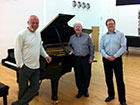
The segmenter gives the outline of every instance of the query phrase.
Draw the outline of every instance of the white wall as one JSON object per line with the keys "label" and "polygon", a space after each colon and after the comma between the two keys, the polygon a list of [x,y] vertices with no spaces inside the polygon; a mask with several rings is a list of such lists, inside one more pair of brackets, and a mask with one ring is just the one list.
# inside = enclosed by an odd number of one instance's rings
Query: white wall
{"label": "white wall", "polygon": [[40,30],[44,27],[56,16],[60,13],[72,14],[76,15],[72,22],[70,22],[71,26],[73,23],[73,22],[78,20],[82,21],[85,28],[91,28],[91,26],[100,24],[99,23],[99,13],[100,15],[99,9],[100,5],[100,1],[90,0],[77,0],[75,1],[79,1],[87,3],[90,3],[91,7],[89,10],[80,8],[73,8],[72,5],[72,1],[74,0],[0,0],[0,8],[1,6],[0,13],[0,24],[1,22],[0,29],[0,43],[1,41],[0,48],[0,59],[2,59],[6,57],[7,55],[7,49],[15,47],[14,46],[16,37],[18,32],[27,26],[27,21],[28,17],[32,14],[35,14],[39,16],[40,20],[40,25],[39,30]]}
{"label": "white wall", "polygon": [[121,31],[126,35],[138,36],[138,12],[140,9],[139,7],[140,5],[128,5],[120,6],[116,6],[116,0],[105,0],[100,3],[102,3],[101,6],[100,10],[101,8],[100,23],[99,22],[100,30],[100,38],[107,30],[107,29],[105,25],[105,23],[106,19],[110,18],[114,18],[116,21],[116,29],[120,30]]}
{"label": "white wall", "polygon": [[[108,18],[112,18],[115,19],[116,23],[117,22],[119,18],[118,15],[118,11],[116,7],[116,0],[99,0],[100,2],[100,6],[99,11],[100,9],[99,14],[100,14],[98,18],[100,19],[99,22],[98,26],[100,27],[100,32],[99,41],[101,37],[101,36],[108,31],[107,30],[105,23]],[[115,27],[118,29],[118,26]]]}
{"label": "white wall", "polygon": [[100,29],[101,34],[106,32],[107,30],[105,24],[104,24],[107,18],[114,18],[116,21],[116,29],[120,30],[121,31],[126,35],[131,35],[138,36],[138,12],[140,9],[139,7],[140,5],[128,5],[120,6],[116,6],[116,0],[104,0],[101,5],[102,12],[101,13],[101,18],[102,18],[99,25],[100,25],[100,27],[101,31]]}
{"label": "white wall", "polygon": [[44,4],[45,9],[44,7],[45,20],[44,22],[45,24],[43,25],[45,25],[50,22],[51,18],[52,19],[60,13],[69,14],[75,15],[75,17],[68,23],[71,25],[73,25],[74,22],[78,20],[82,21],[82,22],[84,26],[82,27],[87,28],[91,28],[91,26],[95,25],[99,25],[99,19],[100,11],[99,13],[100,7],[100,0],[96,1],[98,0],[75,0],[76,2],[79,1],[87,3],[90,3],[91,7],[90,9],[85,9],[74,7],[76,8],[72,7],[72,1],[74,0],[51,0],[49,1],[45,1]]}
{"label": "white wall", "polygon": [[118,24],[119,29],[125,33],[125,35],[132,35],[137,36],[138,34],[138,12],[140,9],[140,5],[129,5],[125,6],[119,6],[115,7],[118,9],[118,15],[119,19]]}
{"label": "white wall", "polygon": [[13,48],[15,43],[15,39],[18,32],[27,26],[27,20],[30,15],[33,14],[37,15],[40,19],[40,25],[39,30],[43,29],[52,19],[60,13],[70,14],[74,14],[76,16],[68,23],[72,26],[75,21],[79,20],[83,22],[83,27],[86,28],[91,28],[91,26],[99,26],[100,28],[100,36],[106,32],[107,30],[105,24],[106,19],[110,18],[114,18],[116,21],[116,28],[123,32],[124,32],[125,35],[137,35],[138,21],[138,17],[139,5],[120,6],[116,6],[116,0],[76,0],[74,1],[79,1],[87,3],[90,3],[91,7],[89,10],[80,8],[80,9],[76,7],[76,8],[72,7],[72,1],[74,0],[0,0],[0,24],[1,22],[0,29],[0,40],[1,44],[0,45],[0,59],[4,58],[7,56],[7,52],[6,52],[8,48]]}
{"label": "white wall", "polygon": [[[5,58],[7,55],[7,49],[9,48],[13,48],[15,43],[15,39],[17,34],[21,29],[26,28],[27,24],[27,20],[30,15],[34,14],[39,16],[40,20],[43,20],[43,0],[0,0],[0,44],[0,59]],[[40,28],[42,25],[42,21],[40,21]]]}

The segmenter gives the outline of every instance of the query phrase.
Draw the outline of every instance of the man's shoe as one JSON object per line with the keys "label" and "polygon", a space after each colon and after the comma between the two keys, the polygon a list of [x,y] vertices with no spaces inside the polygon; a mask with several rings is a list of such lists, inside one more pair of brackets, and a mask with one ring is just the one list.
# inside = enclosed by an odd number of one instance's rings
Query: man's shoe
{"label": "man's shoe", "polygon": [[84,93],[78,93],[76,96],[76,98],[80,98],[83,94]]}
{"label": "man's shoe", "polygon": [[88,91],[84,93],[85,98],[86,97],[89,97],[89,95]]}
{"label": "man's shoe", "polygon": [[127,105],[126,102],[120,102],[121,105]]}
{"label": "man's shoe", "polygon": [[113,97],[109,96],[111,97],[107,97],[105,100],[105,102],[109,102],[115,98]]}
{"label": "man's shoe", "polygon": [[19,105],[17,101],[13,102],[12,103],[11,105]]}

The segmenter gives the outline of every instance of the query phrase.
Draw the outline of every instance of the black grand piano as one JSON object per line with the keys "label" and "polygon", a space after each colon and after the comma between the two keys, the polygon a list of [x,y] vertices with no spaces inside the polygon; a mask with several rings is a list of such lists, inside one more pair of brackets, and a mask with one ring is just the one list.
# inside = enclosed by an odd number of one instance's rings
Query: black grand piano
{"label": "black grand piano", "polygon": [[[42,42],[43,40],[43,45],[46,51],[52,58],[52,61],[49,65],[42,56],[41,58],[40,56],[40,72],[41,70],[40,77],[40,81],[42,81],[44,79],[50,79],[51,81],[52,96],[51,98],[55,103],[58,99],[58,98],[57,94],[59,81],[60,77],[66,73],[70,72],[73,65],[71,61],[72,61],[72,55],[71,57],[68,53],[68,42],[71,35],[74,34],[74,31],[72,27],[68,26],[68,24],[67,22],[74,17],[74,15],[60,14],[55,18],[41,31]],[[16,70],[17,76],[17,83],[18,81],[18,68],[17,68],[14,56],[14,49],[8,49],[8,54],[7,58],[3,59],[2,60],[2,65],[3,65],[12,69]],[[89,34],[92,31],[89,29],[83,29],[83,31]]]}
{"label": "black grand piano", "polygon": [[129,51],[128,47],[129,48],[130,47],[140,47],[140,36],[128,36],[127,34],[126,38],[127,40],[127,51]]}

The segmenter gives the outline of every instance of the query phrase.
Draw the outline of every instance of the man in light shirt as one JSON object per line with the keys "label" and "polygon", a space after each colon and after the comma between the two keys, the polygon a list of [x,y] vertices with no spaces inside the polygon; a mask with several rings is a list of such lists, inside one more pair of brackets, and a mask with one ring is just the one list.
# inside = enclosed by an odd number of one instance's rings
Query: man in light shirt
{"label": "man in light shirt", "polygon": [[106,21],[106,25],[108,29],[108,32],[102,36],[101,40],[100,41],[100,51],[103,57],[104,70],[105,74],[106,83],[108,88],[108,96],[105,100],[105,102],[108,102],[115,98],[115,94],[113,82],[113,71],[115,74],[117,85],[119,100],[120,104],[123,105],[128,105],[126,104],[125,91],[125,85],[123,79],[123,69],[122,64],[123,66],[122,59],[122,55],[126,49],[126,39],[124,35],[124,34],[117,30],[115,30],[115,20],[113,19],[109,19]]}
{"label": "man in light shirt", "polygon": [[18,36],[16,40],[15,53],[15,55],[16,63],[19,68],[19,88],[18,101],[13,102],[12,105],[29,105],[29,103],[37,93],[39,88],[39,81],[40,73],[39,69],[40,67],[40,63],[39,61],[40,55],[44,57],[48,63],[50,63],[52,59],[51,59],[44,49],[42,45],[42,41],[41,39],[40,32],[38,31],[36,31],[39,25],[39,20],[37,16],[33,15],[31,15],[27,23],[28,23],[28,27],[22,31],[18,33]]}

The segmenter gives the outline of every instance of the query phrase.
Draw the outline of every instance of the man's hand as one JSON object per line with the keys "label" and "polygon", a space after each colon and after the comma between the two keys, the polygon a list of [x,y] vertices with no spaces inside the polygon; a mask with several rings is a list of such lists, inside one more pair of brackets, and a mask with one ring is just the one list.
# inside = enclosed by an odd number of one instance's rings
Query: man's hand
{"label": "man's hand", "polygon": [[72,51],[68,54],[71,55],[75,53]]}
{"label": "man's hand", "polygon": [[48,56],[47,55],[46,60],[49,64],[52,60],[52,58]]}
{"label": "man's hand", "polygon": [[94,61],[93,60],[89,60],[89,63],[93,63]]}
{"label": "man's hand", "polygon": [[108,59],[110,61],[114,61],[115,59],[115,57],[113,56],[108,56],[107,60]]}

